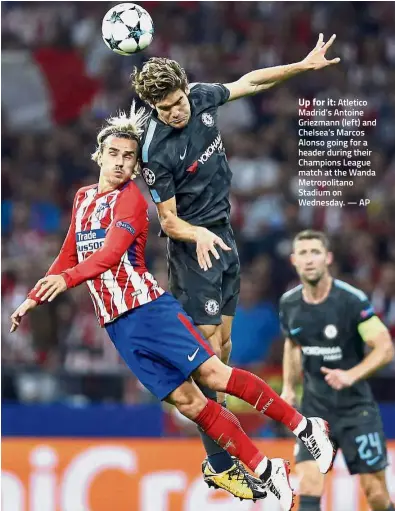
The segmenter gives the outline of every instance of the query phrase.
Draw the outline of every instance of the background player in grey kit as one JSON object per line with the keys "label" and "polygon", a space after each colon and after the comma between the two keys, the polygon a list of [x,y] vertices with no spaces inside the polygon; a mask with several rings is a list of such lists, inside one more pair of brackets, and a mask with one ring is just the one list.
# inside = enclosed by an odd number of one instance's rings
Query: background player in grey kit
{"label": "background player in grey kit", "polygon": [[[132,78],[133,85],[139,97],[154,109],[146,129],[142,153],[143,163],[142,174],[149,188],[153,200],[156,204],[163,233],[168,236],[169,289],[181,303],[223,362],[228,363],[231,349],[231,328],[240,289],[240,265],[233,233],[229,221],[230,211],[229,194],[232,176],[217,125],[217,108],[226,102],[263,91],[303,71],[320,69],[339,62],[338,58],[327,60],[325,54],[335,40],[334,35],[325,43],[321,33],[317,45],[304,60],[298,63],[253,71],[230,84],[189,84],[185,72],[177,62],[163,58],[151,58],[140,71],[135,69]],[[233,464],[230,456],[207,437],[202,435],[209,461],[203,467],[205,479],[232,492],[232,485],[236,486],[239,494],[245,487],[245,480],[233,481],[229,472]],[[218,401],[225,404],[225,395],[218,395]],[[215,395],[205,390],[206,395],[215,399]]]}
{"label": "background player in grey kit", "polygon": [[[387,464],[386,446],[379,412],[366,378],[378,369],[392,360],[394,356],[394,349],[390,335],[386,327],[376,315],[367,297],[362,291],[331,277],[329,269],[333,256],[329,249],[328,239],[323,233],[309,230],[298,234],[294,240],[291,260],[301,280],[301,284],[283,295],[280,302],[280,314],[283,330],[286,337],[283,364],[284,379],[282,397],[290,404],[296,405],[295,385],[303,367],[304,376],[301,408],[303,414],[318,414],[327,420],[331,429],[331,436],[336,448],[341,448],[350,474],[359,474],[361,484],[372,511],[393,511],[385,479],[385,468]],[[299,441],[295,446],[296,469],[300,479],[300,511],[319,511],[321,497],[324,487],[324,477],[315,469],[313,459]],[[372,349],[365,357],[365,345]]]}

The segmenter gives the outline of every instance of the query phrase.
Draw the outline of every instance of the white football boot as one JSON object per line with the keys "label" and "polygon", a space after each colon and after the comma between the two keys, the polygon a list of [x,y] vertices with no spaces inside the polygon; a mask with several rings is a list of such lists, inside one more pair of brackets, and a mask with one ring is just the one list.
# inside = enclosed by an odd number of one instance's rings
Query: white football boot
{"label": "white football boot", "polygon": [[290,485],[289,476],[290,469],[289,466],[289,462],[280,458],[274,458],[270,460],[271,462],[271,472],[269,478],[263,481],[265,489],[277,498],[283,511],[290,511],[294,504],[294,500],[295,496]]}
{"label": "white football boot", "polygon": [[307,418],[307,425],[304,431],[298,435],[299,438],[304,444],[316,461],[322,474],[326,474],[332,467],[335,455],[335,451],[332,443],[329,437],[329,425],[324,419],[316,417]]}

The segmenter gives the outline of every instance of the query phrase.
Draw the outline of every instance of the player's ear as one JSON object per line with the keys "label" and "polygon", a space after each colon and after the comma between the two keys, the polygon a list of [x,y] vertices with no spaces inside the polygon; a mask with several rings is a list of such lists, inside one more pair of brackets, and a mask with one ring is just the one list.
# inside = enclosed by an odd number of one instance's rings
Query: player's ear
{"label": "player's ear", "polygon": [[295,267],[295,258],[294,253],[291,253],[290,257],[290,261],[293,267],[294,265]]}
{"label": "player's ear", "polygon": [[331,265],[333,262],[333,254],[332,252],[328,252],[327,255],[327,265]]}

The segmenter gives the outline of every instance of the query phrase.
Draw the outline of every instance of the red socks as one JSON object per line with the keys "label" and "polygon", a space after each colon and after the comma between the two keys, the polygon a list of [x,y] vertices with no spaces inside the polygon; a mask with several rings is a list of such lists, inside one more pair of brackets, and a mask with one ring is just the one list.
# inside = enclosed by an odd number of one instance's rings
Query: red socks
{"label": "red socks", "polygon": [[257,376],[249,372],[237,368],[233,368],[226,390],[226,393],[237,397],[245,401],[261,412],[273,419],[284,424],[288,428],[292,431],[297,427],[304,418],[301,414],[283,400],[273,389]]}
{"label": "red socks", "polygon": [[243,430],[238,420],[233,414],[216,402],[209,399],[205,407],[195,420],[196,424],[202,428],[206,434],[219,444],[222,448],[242,461],[253,471],[255,470],[265,457],[256,448]]}
{"label": "red socks", "polygon": [[[253,471],[261,472],[267,460],[253,444],[243,430],[237,418],[230,412],[214,401],[208,400],[207,404],[195,421],[204,431],[208,435],[224,449],[242,461]],[[235,368],[232,371],[225,393],[238,397],[273,419],[280,422],[293,431],[299,426],[302,427],[303,416],[287,403],[261,379],[249,372]]]}

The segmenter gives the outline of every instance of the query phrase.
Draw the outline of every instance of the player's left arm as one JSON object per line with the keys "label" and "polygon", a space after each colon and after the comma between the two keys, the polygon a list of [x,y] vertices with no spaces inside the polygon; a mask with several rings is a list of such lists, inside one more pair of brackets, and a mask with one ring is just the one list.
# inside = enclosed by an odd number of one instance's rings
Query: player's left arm
{"label": "player's left arm", "polygon": [[387,328],[375,313],[371,305],[366,301],[363,307],[359,309],[359,313],[356,327],[363,341],[372,349],[368,355],[358,364],[348,370],[321,368],[322,372],[326,374],[325,378],[328,384],[337,390],[350,386],[359,381],[368,377],[378,370],[392,361],[394,357],[395,352],[391,337]]}
{"label": "player's left arm", "polygon": [[296,63],[256,70],[246,74],[236,81],[225,85],[225,87],[229,89],[230,93],[228,102],[246,96],[253,95],[270,88],[296,75],[309,70],[318,70],[340,62],[340,58],[335,58],[330,60],[326,59],[325,55],[337,36],[333,35],[325,44],[322,32],[319,36],[318,41],[314,49],[301,61]]}
{"label": "player's left arm", "polygon": [[115,211],[114,218],[107,232],[103,246],[83,261],[74,267],[63,272],[59,275],[49,276],[38,282],[36,286],[40,288],[37,295],[43,303],[45,301],[51,302],[61,293],[82,283],[97,277],[119,263],[123,255],[147,224],[147,206],[144,200],[139,200],[131,215],[130,210],[131,206],[125,196],[122,206]]}
{"label": "player's left arm", "polygon": [[358,325],[358,332],[363,340],[372,350],[364,359],[361,363],[349,370],[353,380],[356,381],[366,378],[379,369],[391,362],[394,357],[395,352],[390,333],[388,329],[383,323],[379,317],[375,315]]}

